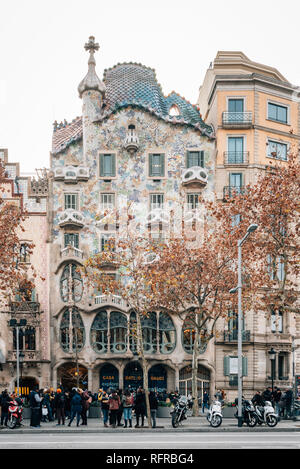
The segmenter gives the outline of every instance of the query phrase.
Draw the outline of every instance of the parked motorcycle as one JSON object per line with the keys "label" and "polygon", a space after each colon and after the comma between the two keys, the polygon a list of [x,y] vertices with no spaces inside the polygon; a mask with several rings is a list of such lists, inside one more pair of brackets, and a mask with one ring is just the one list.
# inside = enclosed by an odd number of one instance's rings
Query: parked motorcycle
{"label": "parked motorcycle", "polygon": [[255,406],[255,413],[257,420],[258,424],[262,424],[265,423],[270,427],[275,427],[279,421],[278,417],[275,413],[274,409],[271,402],[270,401],[266,401],[264,406]]}
{"label": "parked motorcycle", "polygon": [[[256,415],[254,406],[253,405],[251,400],[248,400],[243,398],[242,401],[242,423],[246,423],[248,427],[253,427],[257,424],[258,420]],[[237,408],[237,412],[233,415],[238,419],[238,406]],[[238,405],[238,399],[235,399],[236,406],[237,405]]]}
{"label": "parked motorcycle", "polygon": [[188,399],[184,396],[182,396],[177,399],[174,409],[171,411],[172,419],[172,427],[177,428],[182,421],[186,419],[187,419],[187,413],[189,408],[189,404]]}
{"label": "parked motorcycle", "polygon": [[13,400],[9,402],[8,413],[8,420],[7,424],[8,428],[13,429],[17,426],[21,426],[22,417],[22,413],[23,409],[22,404],[17,402],[16,400]]}
{"label": "parked motorcycle", "polygon": [[215,400],[210,406],[209,410],[206,417],[211,426],[215,428],[220,426],[222,422],[223,417],[222,412],[222,404],[219,400]]}

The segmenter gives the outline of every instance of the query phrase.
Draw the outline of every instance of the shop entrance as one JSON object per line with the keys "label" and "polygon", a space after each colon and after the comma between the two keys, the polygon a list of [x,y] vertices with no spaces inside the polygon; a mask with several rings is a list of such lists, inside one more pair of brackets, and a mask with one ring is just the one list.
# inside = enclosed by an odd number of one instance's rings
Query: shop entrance
{"label": "shop entrance", "polygon": [[[180,370],[179,377],[179,394],[187,396],[192,393],[192,366],[188,366]],[[210,390],[210,371],[199,364],[198,368],[197,381],[198,394],[198,398],[203,399],[203,395],[205,391],[209,394]]]}
{"label": "shop entrance", "polygon": [[127,364],[124,370],[124,389],[130,389],[135,390],[139,387],[143,387],[143,373],[142,368],[139,362],[135,361],[136,362],[131,362]]}
{"label": "shop entrance", "polygon": [[78,387],[82,389],[88,389],[88,371],[83,365],[78,365],[78,371],[77,368],[76,363],[69,363],[62,365],[58,368],[57,373],[58,385],[61,385],[65,391],[71,391],[73,387]]}

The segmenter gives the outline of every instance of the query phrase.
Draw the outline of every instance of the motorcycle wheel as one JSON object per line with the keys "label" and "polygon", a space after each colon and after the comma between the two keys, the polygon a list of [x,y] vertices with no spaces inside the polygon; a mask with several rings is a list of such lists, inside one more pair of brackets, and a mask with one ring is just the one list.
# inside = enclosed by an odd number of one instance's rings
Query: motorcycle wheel
{"label": "motorcycle wheel", "polygon": [[177,428],[179,425],[178,418],[176,414],[173,414],[172,417],[172,424],[173,428]]}
{"label": "motorcycle wheel", "polygon": [[7,424],[8,428],[13,429],[16,427],[17,421],[16,417],[13,416],[8,420]]}
{"label": "motorcycle wheel", "polygon": [[206,418],[209,423],[210,421],[210,413],[207,413]]}
{"label": "motorcycle wheel", "polygon": [[269,427],[275,427],[277,425],[278,421],[277,417],[274,415],[268,415],[266,419],[266,422]]}
{"label": "motorcycle wheel", "polygon": [[221,425],[222,421],[222,417],[219,415],[214,415],[216,416],[212,416],[212,418],[210,422],[210,425],[215,428],[219,427]]}
{"label": "motorcycle wheel", "polygon": [[257,419],[255,415],[249,415],[247,421],[247,426],[251,427],[252,428],[253,426],[254,428],[257,423]]}

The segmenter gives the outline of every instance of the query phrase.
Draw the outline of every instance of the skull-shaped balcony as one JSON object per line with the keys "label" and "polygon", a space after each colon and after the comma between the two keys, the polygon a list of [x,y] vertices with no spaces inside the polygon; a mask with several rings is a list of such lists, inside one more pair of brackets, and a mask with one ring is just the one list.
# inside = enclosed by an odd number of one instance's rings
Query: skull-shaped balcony
{"label": "skull-shaped balcony", "polygon": [[87,181],[89,178],[89,168],[82,166],[70,166],[72,165],[64,167],[59,167],[54,169],[54,180],[58,181],[62,181],[66,183],[73,184],[77,184],[77,182],[83,181]]}
{"label": "skull-shaped balcony", "polygon": [[194,166],[184,170],[182,174],[182,184],[185,186],[189,185],[192,187],[201,187],[206,185],[208,180],[208,175],[207,171],[203,168],[199,166]]}
{"label": "skull-shaped balcony", "polygon": [[60,227],[73,226],[77,228],[82,228],[85,224],[85,219],[83,215],[78,211],[73,209],[66,209],[59,215],[58,219],[58,223]]}
{"label": "skull-shaped balcony", "polygon": [[139,146],[139,139],[136,133],[135,127],[134,125],[130,125],[128,128],[128,129],[124,143],[124,147],[128,152],[132,154],[136,152]]}

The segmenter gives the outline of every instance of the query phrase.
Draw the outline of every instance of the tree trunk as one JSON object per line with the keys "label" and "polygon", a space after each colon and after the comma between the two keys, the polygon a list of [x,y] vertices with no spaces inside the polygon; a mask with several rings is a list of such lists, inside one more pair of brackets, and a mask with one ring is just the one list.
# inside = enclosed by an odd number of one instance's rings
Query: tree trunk
{"label": "tree trunk", "polygon": [[195,334],[195,338],[193,350],[192,367],[192,397],[194,398],[193,403],[193,416],[198,416],[199,412],[198,397],[198,388],[197,384],[198,370],[198,349],[199,335],[199,331],[200,330],[196,329]]}
{"label": "tree trunk", "polygon": [[148,378],[147,365],[147,361],[144,354],[143,338],[142,333],[141,322],[139,314],[137,312],[137,336],[139,347],[139,354],[141,357],[143,373],[143,377],[145,394],[146,407],[147,415],[148,427],[152,429],[151,418],[150,406],[149,399]]}

